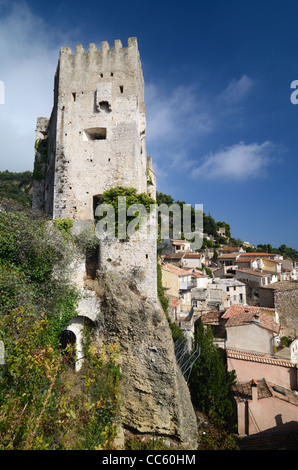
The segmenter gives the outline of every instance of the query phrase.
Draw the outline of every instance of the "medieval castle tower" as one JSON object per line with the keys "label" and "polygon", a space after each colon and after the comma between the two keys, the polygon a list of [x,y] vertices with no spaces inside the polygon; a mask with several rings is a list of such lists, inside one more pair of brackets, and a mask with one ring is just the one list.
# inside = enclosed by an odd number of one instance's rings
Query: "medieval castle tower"
{"label": "medieval castle tower", "polygon": [[[33,194],[33,207],[45,212],[53,219],[71,219],[73,235],[81,236],[85,229],[97,227],[95,210],[105,191],[118,186],[136,189],[137,193],[145,193],[156,200],[156,180],[151,158],[146,156],[146,119],[144,99],[144,83],[136,38],[129,38],[126,48],[116,39],[113,50],[103,41],[100,51],[91,43],[87,52],[78,44],[75,54],[68,46],[61,49],[55,80],[53,110],[50,118],[37,118]],[[143,434],[166,436],[188,448],[197,448],[197,426],[188,388],[177,363],[171,331],[157,298],[157,278],[156,215],[154,210],[149,217],[151,232],[149,236],[145,225],[132,236],[121,240],[105,237],[96,244],[96,248],[81,248],[75,243],[71,271],[72,280],[81,293],[76,314],[62,333],[63,340],[76,344],[76,371],[80,370],[84,362],[85,325],[91,326],[93,344],[100,347],[104,343],[116,342],[120,348],[120,362],[123,375],[122,418],[118,436],[119,446],[123,446],[126,429]]]}
{"label": "medieval castle tower", "polygon": [[[75,54],[69,47],[61,48],[55,79],[53,111],[50,118],[37,118],[33,206],[46,212],[54,219],[61,218],[74,219],[74,230],[84,221],[94,221],[94,211],[103,192],[113,187],[119,186],[135,188],[138,193],[147,193],[155,199],[156,193],[155,185],[156,181],[151,158],[146,156],[146,116],[144,98],[144,82],[137,42],[136,38],[129,38],[127,47],[123,47],[120,40],[115,40],[113,50],[107,42],[103,42],[99,51],[95,44],[90,44],[86,53],[82,45],[77,45]],[[137,237],[126,242],[112,241],[101,243],[97,261],[99,270],[108,270],[115,269],[119,272],[134,277],[142,294],[152,299],[156,298],[156,240],[145,240]]]}

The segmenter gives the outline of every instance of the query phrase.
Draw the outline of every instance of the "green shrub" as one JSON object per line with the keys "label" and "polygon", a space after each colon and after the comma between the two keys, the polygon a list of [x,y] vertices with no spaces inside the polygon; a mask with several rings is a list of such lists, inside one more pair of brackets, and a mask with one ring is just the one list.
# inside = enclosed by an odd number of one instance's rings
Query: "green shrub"
{"label": "green shrub", "polygon": [[[0,450],[89,450],[113,448],[119,424],[120,409],[119,386],[120,376],[117,345],[111,345],[95,352],[86,341],[84,369],[75,374],[67,360],[67,354],[60,349],[61,333],[77,313],[78,290],[69,282],[69,264],[72,259],[73,241],[67,235],[71,225],[65,220],[58,223],[58,228],[44,219],[36,219],[22,212],[0,212],[0,340],[4,342],[6,363],[0,370]],[[68,346],[70,356],[76,353]]]}

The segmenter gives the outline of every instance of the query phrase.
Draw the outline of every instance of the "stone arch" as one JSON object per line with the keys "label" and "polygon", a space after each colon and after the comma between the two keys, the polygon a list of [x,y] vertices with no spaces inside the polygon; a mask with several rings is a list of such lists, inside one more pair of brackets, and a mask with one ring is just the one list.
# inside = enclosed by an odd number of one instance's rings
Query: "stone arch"
{"label": "stone arch", "polygon": [[72,330],[66,329],[64,330],[63,330],[60,336],[60,343],[62,351],[64,355],[64,359],[67,364],[75,368],[76,359],[75,350],[74,348],[73,351],[67,349],[69,345],[70,345],[74,347],[76,346],[77,339],[75,334]]}
{"label": "stone arch", "polygon": [[84,336],[84,326],[87,325],[94,327],[94,322],[90,319],[84,316],[77,316],[72,319],[69,324],[67,328],[62,333],[71,340],[75,339],[76,352],[75,363],[75,371],[78,372],[81,368],[83,364],[84,358],[83,344]]}

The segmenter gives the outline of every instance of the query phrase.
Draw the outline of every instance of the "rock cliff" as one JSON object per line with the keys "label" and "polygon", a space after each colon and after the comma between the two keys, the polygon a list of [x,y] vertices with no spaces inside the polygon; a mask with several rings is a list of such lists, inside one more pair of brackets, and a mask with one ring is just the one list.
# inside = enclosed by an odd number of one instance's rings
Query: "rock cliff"
{"label": "rock cliff", "polygon": [[169,441],[175,443],[184,448],[193,450],[197,448],[197,429],[196,418],[191,401],[188,387],[176,362],[174,351],[174,345],[168,323],[162,310],[147,301],[139,293],[131,282],[122,278],[115,273],[99,273],[95,282],[94,288],[100,298],[100,308],[102,317],[99,323],[98,334],[99,340],[105,342],[116,342],[120,345],[121,355],[121,367],[123,376],[122,385],[122,399],[123,431],[127,430],[135,434],[153,434],[166,437]]}

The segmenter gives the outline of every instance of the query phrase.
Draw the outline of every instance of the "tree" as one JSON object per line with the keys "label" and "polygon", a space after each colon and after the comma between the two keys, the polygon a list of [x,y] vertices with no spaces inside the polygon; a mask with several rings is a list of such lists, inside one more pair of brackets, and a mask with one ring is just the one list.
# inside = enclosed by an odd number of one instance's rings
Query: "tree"
{"label": "tree", "polygon": [[228,238],[232,237],[231,236],[231,232],[230,225],[228,223],[221,221],[217,221],[216,223],[216,227],[217,229],[221,228],[225,228],[226,229],[225,232],[225,236]]}
{"label": "tree", "polygon": [[211,328],[208,325],[206,329],[201,322],[196,329],[194,340],[194,348],[198,345],[201,349],[201,354],[194,364],[190,379],[190,388],[194,405],[201,411],[207,414],[214,412],[220,417],[227,420],[232,416],[233,410],[231,399],[231,389],[236,379],[234,371],[228,372],[225,364],[220,354],[219,350],[213,343],[213,337]]}

